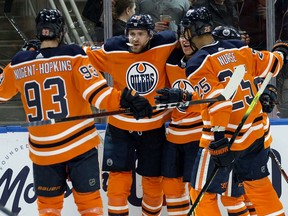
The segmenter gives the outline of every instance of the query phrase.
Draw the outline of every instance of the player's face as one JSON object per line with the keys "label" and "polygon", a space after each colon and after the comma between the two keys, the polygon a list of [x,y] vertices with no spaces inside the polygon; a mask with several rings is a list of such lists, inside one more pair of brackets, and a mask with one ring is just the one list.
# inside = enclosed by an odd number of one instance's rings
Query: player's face
{"label": "player's face", "polygon": [[131,46],[130,48],[133,53],[139,53],[144,49],[151,38],[147,31],[148,30],[136,29],[130,29],[128,33],[128,39]]}
{"label": "player's face", "polygon": [[183,35],[180,35],[179,40],[179,42],[183,51],[186,56],[189,56],[193,54],[193,50],[190,45],[190,42],[186,39],[185,38]]}

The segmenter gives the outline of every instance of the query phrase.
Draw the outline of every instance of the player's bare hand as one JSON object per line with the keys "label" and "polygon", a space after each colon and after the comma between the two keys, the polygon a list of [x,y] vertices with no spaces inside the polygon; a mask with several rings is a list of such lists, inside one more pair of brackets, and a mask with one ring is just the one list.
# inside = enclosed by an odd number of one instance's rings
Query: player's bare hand
{"label": "player's bare hand", "polygon": [[169,29],[169,25],[166,24],[168,23],[162,22],[157,22],[156,21],[154,30],[157,32],[167,30]]}

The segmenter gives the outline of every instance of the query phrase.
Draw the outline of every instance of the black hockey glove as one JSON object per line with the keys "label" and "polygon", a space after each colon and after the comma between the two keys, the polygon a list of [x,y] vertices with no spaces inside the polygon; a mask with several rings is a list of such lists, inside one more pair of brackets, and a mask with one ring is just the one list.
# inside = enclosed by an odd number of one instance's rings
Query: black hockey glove
{"label": "black hockey glove", "polygon": [[233,163],[235,159],[233,154],[229,149],[229,142],[227,138],[226,138],[219,139],[221,140],[211,142],[209,146],[209,152],[211,156],[211,157],[217,166],[222,167],[229,166]]}
{"label": "black hockey glove", "polygon": [[272,49],[272,53],[274,51],[278,51],[282,53],[283,53],[284,57],[284,62],[287,63],[288,51],[288,43],[284,42],[279,42],[275,44]]}
{"label": "black hockey glove", "polygon": [[157,90],[156,91],[159,95],[154,96],[156,104],[165,104],[169,103],[180,102],[191,101],[192,99],[192,93],[187,92],[189,91],[184,91],[180,89],[176,88],[166,88],[165,86],[165,88]]}
{"label": "black hockey glove", "polygon": [[141,118],[147,117],[151,118],[153,113],[152,108],[148,100],[145,98],[141,96],[135,91],[130,90],[127,88],[125,88],[122,92],[121,96],[120,105],[123,108],[130,108],[130,109],[133,114],[133,115],[137,120]]}
{"label": "black hockey glove", "polygon": [[41,41],[37,39],[33,39],[31,40],[30,40],[24,43],[23,47],[22,48],[23,51],[35,51],[39,50],[41,45]]}
{"label": "black hockey glove", "polygon": [[278,99],[277,90],[274,85],[268,84],[264,91],[261,95],[259,99],[262,105],[262,108],[263,112],[270,113],[272,112],[274,107],[277,102]]}

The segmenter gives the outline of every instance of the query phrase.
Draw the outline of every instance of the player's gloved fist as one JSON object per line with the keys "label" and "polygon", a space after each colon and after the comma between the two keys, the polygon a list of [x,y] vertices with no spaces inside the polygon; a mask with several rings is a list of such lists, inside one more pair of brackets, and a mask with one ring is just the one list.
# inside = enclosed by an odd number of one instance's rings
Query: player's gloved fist
{"label": "player's gloved fist", "polygon": [[272,53],[274,51],[278,51],[282,53],[283,53],[284,57],[285,64],[286,62],[287,64],[288,50],[288,43],[284,42],[279,42],[275,44],[272,49]]}
{"label": "player's gloved fist", "polygon": [[133,115],[137,120],[141,118],[147,117],[151,118],[152,116],[152,108],[148,100],[145,98],[141,96],[135,91],[130,90],[126,87],[122,92],[121,96],[120,105],[123,108],[130,108],[130,109],[133,114]]}
{"label": "player's gloved fist", "polygon": [[235,158],[234,157],[233,153],[229,150],[228,145],[229,147],[229,142],[227,138],[222,138],[222,139],[210,143],[209,148],[209,152],[211,156],[211,157],[217,166],[222,167],[229,166],[233,163]]}
{"label": "player's gloved fist", "polygon": [[157,90],[156,91],[157,94],[159,94],[154,97],[155,99],[155,103],[158,104],[165,104],[169,103],[180,102],[191,101],[192,99],[192,93],[187,92],[189,91],[184,91],[180,89],[176,88],[166,88],[165,86],[165,88]]}
{"label": "player's gloved fist", "polygon": [[278,99],[277,90],[274,85],[268,84],[264,91],[261,95],[259,99],[262,105],[262,108],[263,112],[270,113],[272,112],[275,105]]}
{"label": "player's gloved fist", "polygon": [[41,41],[37,39],[33,39],[31,40],[30,40],[24,43],[23,47],[22,48],[23,51],[35,51],[39,50],[41,45]]}

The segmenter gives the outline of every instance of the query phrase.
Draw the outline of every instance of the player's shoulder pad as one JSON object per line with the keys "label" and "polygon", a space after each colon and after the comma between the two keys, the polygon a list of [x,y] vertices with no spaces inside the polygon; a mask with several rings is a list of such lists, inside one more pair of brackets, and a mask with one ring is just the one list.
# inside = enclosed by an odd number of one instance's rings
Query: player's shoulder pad
{"label": "player's shoulder pad", "polygon": [[19,52],[12,58],[11,65],[13,65],[24,62],[36,59],[38,59],[40,55],[42,59],[43,58],[47,58],[59,56],[72,56],[81,55],[86,56],[86,54],[82,48],[78,45],[74,44],[69,44],[71,45],[62,45],[58,47],[52,48],[47,48],[41,49],[38,51],[21,51]]}
{"label": "player's shoulder pad", "polygon": [[242,40],[233,39],[229,39],[231,40],[223,40],[219,41],[219,46],[223,46],[222,47],[227,49],[232,48],[240,48],[246,45],[245,44]]}
{"label": "player's shoulder pad", "polygon": [[169,44],[176,43],[177,41],[177,36],[175,32],[171,30],[164,30],[166,31],[161,31],[157,33],[154,34],[151,40],[150,45],[151,48],[158,46]]}
{"label": "player's shoulder pad", "polygon": [[199,68],[205,59],[209,54],[209,52],[208,51],[204,49],[201,49],[199,50],[191,56],[191,58],[187,61],[186,68],[186,74],[187,78],[189,76]]}
{"label": "player's shoulder pad", "polygon": [[[87,56],[86,55],[86,54],[82,48],[82,47],[76,44],[71,44],[67,45],[62,45],[58,47],[52,48],[48,48],[40,49],[39,51],[43,57],[44,58],[54,57],[61,56],[69,56],[73,57],[79,55]],[[39,58],[39,56],[35,57],[38,58]]]}
{"label": "player's shoulder pad", "polygon": [[168,64],[174,65],[178,65],[179,64],[181,59],[183,58],[184,54],[181,48],[175,48],[170,55],[166,62]]}
{"label": "player's shoulder pad", "polygon": [[128,51],[129,49],[128,45],[127,44],[128,40],[126,36],[124,35],[120,35],[118,36],[114,36],[110,38],[108,38],[106,42],[105,42],[103,47],[104,51],[108,52],[113,51]]}
{"label": "player's shoulder pad", "polygon": [[58,51],[58,55],[64,55],[75,56],[80,54],[81,55],[86,55],[86,54],[82,48],[82,47],[76,44],[70,44],[68,45],[64,45],[59,47],[59,50],[56,50],[56,54]]}
{"label": "player's shoulder pad", "polygon": [[32,60],[36,57],[35,56],[36,51],[20,51],[18,52],[14,55],[14,56],[11,61],[11,65],[13,65],[26,61]]}

